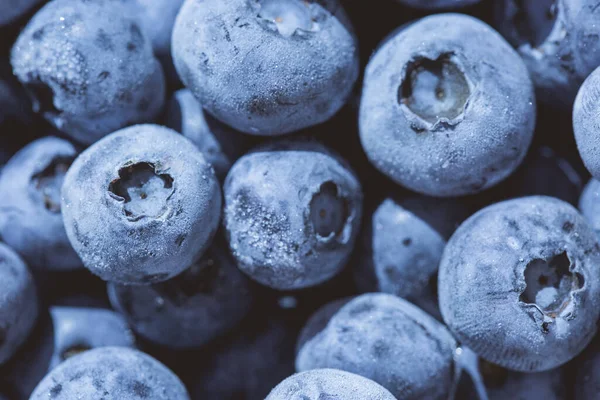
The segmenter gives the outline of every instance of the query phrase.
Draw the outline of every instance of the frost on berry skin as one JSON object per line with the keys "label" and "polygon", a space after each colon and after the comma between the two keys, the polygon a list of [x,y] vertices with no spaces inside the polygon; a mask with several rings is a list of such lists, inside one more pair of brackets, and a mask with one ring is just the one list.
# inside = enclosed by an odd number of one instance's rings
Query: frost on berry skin
{"label": "frost on berry skin", "polygon": [[110,399],[151,400],[188,400],[189,397],[183,384],[175,374],[158,361],[142,352],[124,347],[103,347],[87,351],[68,359],[53,370],[38,384],[30,399],[35,400],[57,400],[98,399],[103,398]]}
{"label": "frost on berry skin", "polygon": [[579,208],[582,214],[596,234],[599,239],[600,237],[600,182],[592,177],[585,187],[581,195],[579,202]]}
{"label": "frost on berry skin", "polygon": [[473,5],[478,3],[482,0],[396,0],[405,5],[416,8],[428,10],[439,10],[454,9]]}
{"label": "frost on berry skin", "polygon": [[86,149],[74,162],[65,177],[62,194],[62,208],[66,231],[71,243],[87,268],[105,280],[126,284],[151,284],[166,280],[182,272],[201,256],[210,243],[218,227],[221,204],[221,192],[212,168],[192,142],[168,128],[155,125],[138,125],[115,132]]}
{"label": "frost on berry skin", "polygon": [[298,373],[289,377],[275,387],[265,400],[295,400],[299,399],[314,400],[332,399],[339,400],[353,400],[358,399],[381,400],[394,400],[395,398],[388,390],[371,380],[355,374],[335,369],[330,369],[324,368]]}
{"label": "frost on berry skin", "polygon": [[578,150],[581,157],[587,169],[596,179],[600,179],[600,154],[599,145],[600,141],[597,134],[600,123],[598,100],[600,99],[600,68],[596,68],[582,84],[576,97],[573,109],[573,127]]}
{"label": "frost on berry skin", "polygon": [[329,279],[342,269],[350,254],[358,232],[362,210],[362,194],[360,184],[345,162],[328,153],[326,149],[316,144],[294,142],[277,144],[257,150],[242,157],[234,164],[225,181],[224,190],[225,203],[224,214],[224,224],[232,252],[241,270],[259,283],[280,290],[305,288],[319,284]]}
{"label": "frost on berry skin", "polygon": [[215,119],[205,112],[201,105],[188,89],[182,89],[174,93],[169,105],[167,115],[167,126],[181,133],[195,144],[202,152],[207,160],[213,167],[220,180],[224,179],[232,164],[245,152],[247,145],[246,135],[237,132],[226,125]]}
{"label": "frost on berry skin", "polygon": [[527,66],[537,91],[537,97],[541,101],[557,108],[570,109],[579,87],[587,76],[600,64],[600,51],[598,47],[599,38],[596,27],[600,22],[600,11],[595,0],[502,0],[495,3],[494,18],[497,29],[517,50]]}
{"label": "frost on berry skin", "polygon": [[330,319],[346,304],[354,298],[352,296],[332,301],[324,305],[314,312],[306,322],[298,337],[296,348],[296,355],[301,350],[305,343],[313,338],[326,327]]}
{"label": "frost on berry skin", "polygon": [[321,123],[333,116],[345,103],[359,74],[357,42],[344,10],[337,0],[316,1],[290,0],[194,0],[185,2],[178,16],[173,33],[172,52],[175,65],[181,79],[213,116],[238,130],[255,135],[281,135]]}
{"label": "frost on berry skin", "polygon": [[533,88],[526,68],[516,52],[491,28],[475,18],[457,14],[439,14],[424,18],[403,29],[381,46],[372,58],[366,70],[360,109],[359,124],[361,141],[368,158],[377,168],[396,182],[414,191],[435,196],[445,197],[477,193],[496,184],[508,176],[523,160],[532,138],[536,112]]}
{"label": "frost on berry skin", "polygon": [[54,137],[45,137],[30,143],[14,155],[4,167],[0,179],[0,233],[4,242],[20,254],[31,268],[50,270],[72,270],[82,267],[81,261],[71,246],[66,234],[61,213],[61,187],[67,170],[77,154],[76,150],[68,141]]}
{"label": "frost on berry skin", "polygon": [[422,302],[431,304],[433,313],[438,313],[434,304],[431,284],[437,277],[437,273],[443,250],[446,242],[432,227],[415,215],[390,199],[386,199],[375,211],[363,232],[362,249],[361,256],[354,266],[354,281],[361,292],[371,292],[375,291],[392,294],[406,299],[420,306]]}
{"label": "frost on berry skin", "polygon": [[31,9],[38,4],[42,2],[42,0],[0,0],[0,8],[2,11],[0,14],[0,27],[7,25],[15,21],[26,13]]}
{"label": "frost on berry skin", "polygon": [[557,367],[576,356],[589,342],[596,332],[596,323],[600,310],[600,287],[596,277],[600,272],[600,248],[595,234],[576,210],[567,203],[550,197],[533,196],[503,202],[484,208],[462,224],[447,244],[440,266],[438,281],[440,307],[445,322],[458,339],[486,360],[512,370],[528,372],[542,371]]}
{"label": "frost on berry skin", "polygon": [[155,54],[159,56],[166,56],[170,54],[172,33],[176,18],[184,0],[135,0],[135,6],[137,6],[137,18],[148,39],[150,40]]}
{"label": "frost on berry skin", "polygon": [[409,302],[395,296],[387,294],[372,293],[359,296],[345,305],[334,315],[325,328],[301,348],[296,359],[296,370],[303,371],[318,368],[335,368],[355,373],[373,380],[387,389],[399,399],[445,399],[450,391],[454,375],[453,353],[456,345],[452,337],[445,327],[430,316]]}
{"label": "frost on berry skin", "polygon": [[14,73],[28,91],[33,101],[34,111],[39,112],[57,128],[79,142],[89,144],[118,129],[132,124],[150,121],[158,115],[164,103],[165,87],[163,72],[159,63],[154,57],[150,41],[146,38],[137,22],[129,17],[128,9],[115,0],[56,0],[48,3],[36,14],[21,33],[12,50],[11,61]]}
{"label": "frost on berry skin", "polygon": [[33,328],[38,316],[38,301],[34,281],[26,265],[15,252],[0,242],[0,361],[0,365],[7,361],[25,341]]}
{"label": "frost on berry skin", "polygon": [[219,244],[213,243],[200,260],[176,277],[164,282],[149,286],[136,286],[109,284],[109,295],[112,305],[126,317],[133,330],[141,336],[151,341],[170,348],[183,348],[198,347],[234,328],[248,313],[253,300],[248,278],[240,272],[225,246],[215,239]]}

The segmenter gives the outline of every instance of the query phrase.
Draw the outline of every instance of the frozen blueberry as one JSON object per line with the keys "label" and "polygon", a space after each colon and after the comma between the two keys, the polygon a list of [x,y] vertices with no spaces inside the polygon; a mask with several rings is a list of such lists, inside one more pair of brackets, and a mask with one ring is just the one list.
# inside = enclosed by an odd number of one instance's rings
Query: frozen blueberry
{"label": "frozen blueberry", "polygon": [[240,131],[258,135],[280,135],[321,123],[333,116],[345,103],[359,74],[357,42],[344,11],[338,0],[206,0],[185,1],[177,19],[173,33],[172,52],[175,65],[181,79],[213,116]]}
{"label": "frozen blueberry", "polygon": [[86,149],[74,162],[65,177],[62,194],[62,208],[66,231],[72,245],[88,269],[105,280],[126,284],[152,284],[169,279],[180,273],[200,257],[211,241],[219,223],[221,203],[221,192],[212,168],[192,142],[168,128],[155,125],[138,125],[115,132]]}
{"label": "frozen blueberry", "polygon": [[453,9],[473,5],[478,3],[482,0],[396,0],[403,4],[411,7],[428,10]]}
{"label": "frozen blueberry", "polygon": [[536,113],[533,89],[527,70],[519,56],[499,35],[483,22],[469,16],[456,14],[438,14],[419,20],[398,33],[377,51],[367,66],[360,109],[359,123],[361,142],[369,159],[378,169],[398,183],[417,192],[437,196],[455,196],[475,193],[494,185],[508,176],[521,162],[532,139]]}
{"label": "frozen blueberry", "polygon": [[598,134],[598,127],[600,124],[600,115],[599,117],[600,106],[598,105],[600,97],[600,67],[592,72],[582,85],[577,95],[573,109],[573,127],[579,153],[587,169],[596,179],[600,179],[600,150]]}
{"label": "frozen blueberry", "polygon": [[18,255],[5,245],[0,242],[0,364],[5,363],[25,341],[33,328],[38,315],[38,303],[35,285],[28,268]]}
{"label": "frozen blueberry", "polygon": [[188,400],[189,398],[185,388],[177,376],[165,366],[151,357],[139,351],[123,347],[100,347],[70,358],[51,371],[39,384],[29,400],[49,400],[103,399],[110,400],[124,399],[133,400]]}
{"label": "frozen blueberry", "polygon": [[549,197],[533,196],[503,202],[484,208],[462,224],[447,244],[441,261],[438,282],[440,307],[444,320],[458,339],[486,360],[512,370],[531,372],[547,370],[563,364],[578,354],[589,342],[596,332],[596,324],[600,311],[600,281],[596,278],[600,272],[600,249],[596,236],[580,214],[568,203]]}
{"label": "frozen blueberry", "polygon": [[130,18],[126,8],[111,0],[55,0],[50,2],[37,13],[22,32],[12,50],[11,60],[15,74],[31,95],[35,111],[40,113],[57,128],[79,142],[89,145],[109,133],[128,125],[152,120],[160,111],[164,102],[165,89],[163,72],[159,62],[154,58],[150,41],[146,38],[137,22]]}
{"label": "frozen blueberry", "polygon": [[437,278],[438,268],[446,242],[441,235],[425,222],[415,215],[390,199],[386,199],[375,211],[363,232],[361,258],[355,263],[354,274],[356,284],[360,291],[365,292],[377,291],[397,295],[419,305],[421,301],[426,302],[428,298],[432,297],[431,282]]}
{"label": "frozen blueberry", "polygon": [[109,285],[109,296],[114,307],[126,317],[133,330],[141,336],[153,342],[172,348],[198,347],[221,335],[236,326],[247,314],[253,301],[248,280],[239,270],[225,246],[217,242],[209,248],[202,258],[178,276],[165,282],[149,286]]}
{"label": "frozen blueberry", "polygon": [[540,101],[559,108],[570,108],[580,85],[584,80],[600,63],[600,50],[598,50],[598,41],[597,26],[600,22],[600,11],[595,0],[500,0],[495,2],[495,24],[502,35],[516,48],[526,64],[536,88]]}
{"label": "frozen blueberry", "polygon": [[317,145],[296,142],[255,151],[239,159],[234,165],[227,176],[224,187],[225,204],[224,221],[231,249],[240,269],[261,284],[277,289],[298,289],[316,285],[329,279],[342,269],[350,253],[358,231],[362,210],[362,194],[360,184],[350,169],[342,162]]}
{"label": "frozen blueberry", "polygon": [[313,400],[323,400],[327,399],[344,400],[366,399],[373,400],[395,400],[395,398],[388,390],[371,380],[355,374],[335,369],[316,369],[314,370],[298,373],[288,378],[275,387],[265,400],[294,400],[298,399]]}
{"label": "frozen blueberry", "polygon": [[312,339],[325,328],[332,317],[346,304],[354,298],[352,296],[332,301],[324,305],[314,312],[306,322],[298,337],[296,348],[296,354],[301,350],[305,343]]}
{"label": "frozen blueberry", "polygon": [[600,181],[592,178],[585,187],[581,195],[579,203],[579,208],[586,219],[588,223],[595,232],[598,238],[600,238]]}
{"label": "frozen blueberry", "polygon": [[455,346],[454,340],[445,327],[430,316],[410,303],[393,295],[373,293],[359,296],[342,307],[333,317],[322,331],[304,344],[298,354],[296,361],[296,370],[303,371],[319,368],[335,368],[355,373],[373,380],[387,389],[399,399],[446,399],[451,389],[454,376],[454,366],[453,357]]}
{"label": "frozen blueberry", "polygon": [[484,362],[482,362],[480,367],[487,390],[488,400],[527,399],[564,400],[568,399],[563,371],[559,368],[547,371],[532,373],[527,373],[510,371],[498,366]]}
{"label": "frozen blueberry", "polygon": [[61,190],[64,177],[69,167],[77,154],[76,149],[67,141],[54,137],[44,137],[31,143],[14,155],[4,167],[0,180],[0,233],[4,241],[21,255],[31,268],[53,270],[70,270],[81,267],[81,261],[71,246],[66,234],[61,213]]}
{"label": "frozen blueberry", "polygon": [[137,7],[137,18],[148,39],[151,41],[155,54],[161,56],[170,55],[172,33],[175,20],[184,0],[134,0]]}
{"label": "frozen blueberry", "polygon": [[42,2],[42,0],[0,0],[0,10],[3,10],[0,14],[0,27],[7,25],[16,20],[38,4]]}
{"label": "frozen blueberry", "polygon": [[168,108],[167,121],[167,126],[181,133],[195,144],[202,152],[207,160],[213,167],[218,177],[224,179],[233,162],[239,158],[246,149],[246,140],[242,134],[237,132],[215,119],[205,112],[200,104],[188,89],[183,89],[174,93]]}

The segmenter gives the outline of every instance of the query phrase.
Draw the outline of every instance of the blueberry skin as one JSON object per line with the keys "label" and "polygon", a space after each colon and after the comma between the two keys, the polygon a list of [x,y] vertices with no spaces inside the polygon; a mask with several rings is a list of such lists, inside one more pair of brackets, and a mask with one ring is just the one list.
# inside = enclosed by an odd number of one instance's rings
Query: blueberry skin
{"label": "blueberry skin", "polygon": [[312,339],[325,328],[330,320],[340,309],[355,297],[345,297],[345,298],[334,300],[324,305],[314,312],[306,322],[298,337],[296,348],[296,356],[304,345],[307,342]]}
{"label": "blueberry skin", "polygon": [[211,241],[218,227],[221,205],[221,192],[213,170],[193,143],[170,129],[156,125],[137,125],[116,132],[104,138],[87,149],[74,161],[65,178],[62,194],[62,208],[65,227],[71,243],[87,268],[102,279],[125,284],[151,284],[166,280],[180,273],[200,257]]}
{"label": "blueberry skin", "polygon": [[579,208],[582,214],[599,239],[600,237],[600,181],[592,178],[585,187],[581,195],[579,202]]}
{"label": "blueberry skin", "polygon": [[36,5],[40,3],[43,0],[0,0],[0,9],[3,11],[0,14],[0,27],[6,25],[7,25],[16,20],[25,14]]}
{"label": "blueberry skin", "polygon": [[33,328],[38,316],[38,300],[34,281],[26,265],[16,253],[4,244],[0,242],[0,280],[1,284],[0,309],[0,365],[6,362],[24,342]]}
{"label": "blueberry skin", "polygon": [[387,294],[372,293],[359,296],[348,303],[339,310],[328,323],[327,327],[302,347],[296,359],[296,371],[304,371],[317,368],[335,368],[359,374],[382,385],[399,399],[446,399],[451,389],[453,378],[453,355],[456,343],[445,327],[430,316],[409,302],[395,296]]}
{"label": "blueberry skin", "polygon": [[155,54],[161,56],[165,56],[170,54],[172,33],[176,18],[184,0],[134,0],[137,8],[139,22],[147,37],[151,42]]}
{"label": "blueberry skin", "polygon": [[50,308],[50,313],[52,318],[54,330],[54,344],[53,353],[48,366],[48,372],[62,362],[76,355],[94,348],[115,346],[135,348],[135,340],[124,319],[118,314],[109,310],[90,308],[82,308],[55,306]]}
{"label": "blueberry skin", "polygon": [[[280,32],[278,25],[266,17],[259,17],[264,4],[271,8],[272,0],[195,0],[185,2],[177,19],[173,33],[172,52],[175,65],[181,79],[200,101],[208,112],[218,119],[240,131],[256,135],[282,135],[324,122],[334,115],[345,103],[359,74],[357,42],[344,10],[337,0],[315,1],[288,0],[289,9],[297,11],[300,22],[290,25],[299,29]],[[287,22],[283,15],[283,26]]]}
{"label": "blueberry skin", "polygon": [[[500,386],[496,387],[489,387],[487,392],[489,400],[522,399],[567,400],[568,398],[564,381],[563,374],[561,369],[554,369],[552,370],[535,373],[525,373],[510,371],[506,371],[506,376]],[[580,397],[575,398],[580,399]]]}
{"label": "blueberry skin", "polygon": [[208,249],[202,258],[178,276],[168,281],[150,286],[136,286],[109,284],[109,295],[112,306],[126,317],[133,330],[141,336],[151,341],[167,347],[179,349],[195,347],[199,347],[232,329],[248,314],[253,301],[248,279],[239,270],[225,246],[220,243],[214,244]]}
{"label": "blueberry skin", "polygon": [[32,19],[21,33],[12,50],[11,61],[14,73],[32,96],[34,111],[39,112],[58,129],[82,144],[90,144],[118,129],[132,124],[150,121],[156,117],[164,104],[165,90],[164,76],[160,64],[154,57],[150,40],[146,38],[137,22],[127,16],[127,8],[112,0],[54,0],[45,5]]}
{"label": "blueberry skin", "polygon": [[480,210],[460,226],[446,246],[440,266],[438,281],[440,308],[445,322],[458,339],[486,360],[512,370],[527,372],[542,371],[557,367],[576,356],[589,342],[596,331],[596,323],[600,310],[600,289],[597,277],[600,272],[600,249],[595,234],[576,210],[567,203],[550,197],[532,196],[498,203]]}
{"label": "blueberry skin", "polygon": [[123,399],[134,400],[140,399],[151,400],[188,400],[189,398],[185,388],[177,376],[160,362],[142,352],[124,347],[103,347],[88,351],[67,360],[50,372],[38,385],[29,400],[57,400],[94,399],[119,400]]}
{"label": "blueberry skin", "polygon": [[388,390],[371,380],[355,374],[335,369],[330,369],[324,368],[298,373],[289,377],[275,387],[265,400],[293,400],[297,399],[314,400],[330,399],[343,400],[368,399],[373,400],[395,400],[395,398]]}
{"label": "blueberry skin", "polygon": [[240,158],[231,169],[224,183],[224,225],[232,252],[241,270],[259,283],[280,290],[305,288],[319,284],[329,279],[342,269],[351,252],[358,232],[362,210],[362,194],[360,184],[353,173],[344,162],[329,154],[325,148],[299,142],[281,144],[257,150]]}
{"label": "blueberry skin", "polygon": [[168,109],[166,126],[178,131],[193,142],[202,152],[207,160],[213,167],[220,180],[224,180],[232,164],[236,160],[245,152],[247,145],[245,135],[235,131],[212,117],[204,111],[201,105],[188,89],[181,89],[173,94]]}
{"label": "blueberry skin", "polygon": [[72,270],[82,267],[81,261],[71,246],[64,227],[60,206],[61,199],[60,194],[64,175],[77,154],[76,149],[68,141],[54,137],[44,137],[29,144],[14,155],[4,167],[0,179],[0,233],[4,241],[22,256],[31,268],[53,270]]}
{"label": "blueberry skin", "polygon": [[587,76],[600,64],[600,51],[598,45],[597,25],[600,21],[600,12],[597,8],[597,0],[527,0],[523,1],[513,0],[500,0],[495,3],[494,18],[497,29],[517,50],[526,64],[537,91],[537,97],[540,101],[557,108],[570,109],[579,87]]}
{"label": "blueberry skin", "polygon": [[378,169],[396,182],[412,190],[428,195],[444,197],[477,193],[496,184],[508,176],[522,161],[532,139],[536,113],[533,89],[526,67],[515,51],[491,28],[475,18],[458,14],[438,14],[421,19],[402,30],[384,44],[373,56],[366,69],[359,115],[360,138],[368,158]]}
{"label": "blueberry skin", "polygon": [[598,148],[599,141],[597,137],[598,126],[600,123],[600,118],[597,114],[600,108],[597,104],[600,97],[600,68],[596,68],[582,84],[576,97],[573,109],[573,127],[578,150],[581,157],[587,169],[596,179],[600,178],[600,152]]}
{"label": "blueberry skin", "polygon": [[435,10],[454,9],[473,5],[478,3],[482,0],[396,0],[399,2],[407,6],[420,9],[429,10]]}

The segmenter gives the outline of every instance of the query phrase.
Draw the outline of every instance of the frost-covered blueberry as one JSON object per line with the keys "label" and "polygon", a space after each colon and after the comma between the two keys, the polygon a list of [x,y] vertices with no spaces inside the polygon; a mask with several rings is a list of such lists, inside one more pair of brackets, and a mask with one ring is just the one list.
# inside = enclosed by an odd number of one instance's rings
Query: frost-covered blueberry
{"label": "frost-covered blueberry", "polygon": [[207,160],[213,167],[219,179],[224,179],[232,164],[236,160],[246,151],[247,142],[244,136],[212,117],[204,111],[201,105],[188,89],[181,89],[174,94],[169,104],[167,116],[167,126],[181,133],[195,144],[202,152]]}
{"label": "frost-covered blueberry", "polygon": [[325,328],[302,346],[296,359],[296,370],[303,371],[319,368],[335,368],[355,373],[379,383],[399,399],[446,399],[451,389],[454,376],[454,366],[453,355],[456,344],[447,329],[433,318],[412,304],[398,297],[387,294],[372,293],[359,296],[345,305],[334,315]]}
{"label": "frost-covered blueberry", "polygon": [[600,272],[600,249],[596,236],[580,214],[568,203],[549,197],[533,196],[503,202],[484,208],[462,224],[447,244],[440,266],[438,281],[440,308],[445,322],[458,339],[486,360],[512,370],[528,372],[542,371],[557,367],[576,356],[589,342],[596,332],[596,324],[600,311],[600,281],[596,278]]}
{"label": "frost-covered blueberry", "polygon": [[112,0],[54,0],[45,5],[32,19],[21,33],[12,50],[11,59],[14,73],[29,92],[33,101],[34,111],[39,112],[57,128],[79,142],[89,144],[114,131],[128,125],[149,121],[156,117],[164,104],[165,90],[164,78],[161,66],[154,57],[151,44],[136,21],[128,16],[127,8]]}
{"label": "frost-covered blueberry", "polygon": [[581,195],[579,202],[579,208],[583,216],[584,216],[588,223],[595,232],[598,238],[600,238],[600,182],[592,177],[585,187]]}
{"label": "frost-covered blueberry", "polygon": [[326,327],[331,318],[346,304],[354,298],[352,297],[347,297],[345,298],[339,299],[329,302],[321,307],[311,315],[304,325],[298,337],[296,348],[296,354],[301,350],[305,343],[313,338]]}
{"label": "frost-covered blueberry", "polygon": [[429,10],[433,10],[454,9],[468,6],[476,4],[482,0],[396,0],[405,5],[415,8]]}
{"label": "frost-covered blueberry", "polygon": [[323,400],[327,399],[344,400],[366,399],[373,400],[395,400],[396,398],[385,388],[369,379],[363,377],[359,375],[335,369],[314,369],[314,370],[298,373],[289,377],[275,387],[265,400],[294,400],[298,399],[311,400]]}
{"label": "frost-covered blueberry", "polygon": [[494,14],[495,24],[499,31],[518,51],[528,68],[541,102],[560,108],[570,109],[579,87],[584,80],[600,63],[599,37],[597,33],[600,15],[596,0],[501,0],[495,2],[496,8]]}
{"label": "frost-covered blueberry", "polygon": [[30,400],[61,400],[90,399],[168,400],[188,400],[189,397],[183,384],[175,374],[162,364],[148,355],[139,351],[124,347],[100,347],[70,358],[51,371],[39,384],[31,396]]}
{"label": "frost-covered blueberry", "polygon": [[170,55],[172,33],[176,18],[184,0],[135,0],[135,4],[137,13],[136,17],[147,38],[151,41],[153,49],[156,55],[161,56],[165,56]]}
{"label": "frost-covered blueberry", "polygon": [[191,90],[208,112],[223,122],[243,132],[259,135],[280,135],[321,123],[333,116],[345,103],[359,74],[357,42],[344,11],[338,0],[206,0],[185,1],[177,19],[173,34],[172,50],[175,66],[183,83]]}
{"label": "frost-covered blueberry", "polygon": [[437,196],[455,196],[475,193],[490,187],[507,177],[522,161],[532,139],[536,113],[533,89],[526,67],[516,52],[491,28],[475,18],[457,14],[439,14],[424,18],[412,24],[387,41],[373,56],[366,70],[360,109],[359,124],[361,141],[368,158],[378,169],[398,183],[417,192]]}
{"label": "frost-covered blueberry", "polygon": [[252,298],[248,278],[240,272],[225,246],[217,239],[218,244],[214,243],[205,253],[203,257],[178,276],[165,282],[149,286],[137,286],[109,284],[109,295],[113,307],[124,315],[134,331],[144,338],[164,346],[174,348],[198,347],[225,333],[237,325],[247,314],[252,303]]}
{"label": "frost-covered blueberry", "polygon": [[0,365],[7,361],[25,341],[33,328],[38,316],[38,300],[34,281],[26,265],[16,253],[4,244],[0,243]]}
{"label": "frost-covered blueberry", "polygon": [[0,8],[2,11],[0,14],[0,27],[7,25],[16,20],[22,16],[38,4],[42,2],[42,0],[0,0]]}
{"label": "frost-covered blueberry", "polygon": [[[600,179],[600,139],[598,135],[598,127],[600,124],[600,116],[598,115],[600,111],[599,101],[600,97],[600,68],[596,68],[582,84],[576,97],[573,109],[573,127],[578,150],[581,157],[587,169],[596,179]],[[600,13],[598,15],[600,19]],[[600,20],[598,22],[600,26]]]}
{"label": "frost-covered blueberry", "polygon": [[353,247],[358,231],[362,210],[362,194],[360,184],[353,173],[343,161],[330,154],[322,146],[298,142],[257,150],[242,157],[234,164],[225,181],[224,190],[225,203],[224,224],[232,252],[241,270],[259,283],[277,289],[298,289],[316,285],[329,279],[342,269]]}
{"label": "frost-covered blueberry", "polygon": [[432,298],[432,288],[438,287],[433,283],[437,278],[438,268],[446,242],[439,233],[421,219],[395,202],[391,199],[387,199],[374,211],[363,232],[361,257],[354,266],[354,273],[355,283],[361,292],[383,292],[405,298],[418,305]]}
{"label": "frost-covered blueberry", "polygon": [[66,234],[61,213],[61,189],[65,174],[78,152],[68,141],[54,137],[44,137],[29,144],[14,155],[4,167],[0,179],[0,233],[4,241],[22,256],[29,266],[34,269],[61,270],[71,270],[81,267],[81,261],[71,246]]}
{"label": "frost-covered blueberry", "polygon": [[221,192],[212,168],[192,142],[168,128],[155,125],[138,125],[115,132],[86,149],[73,163],[65,177],[62,194],[62,210],[67,234],[74,248],[88,269],[105,280],[128,284],[151,284],[166,280],[182,272],[203,254],[216,232],[220,218]]}

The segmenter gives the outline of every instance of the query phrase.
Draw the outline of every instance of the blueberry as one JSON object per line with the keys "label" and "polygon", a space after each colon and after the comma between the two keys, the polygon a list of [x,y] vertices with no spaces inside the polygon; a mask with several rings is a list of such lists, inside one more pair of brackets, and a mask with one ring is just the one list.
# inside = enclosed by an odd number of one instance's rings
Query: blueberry
{"label": "blueberry", "polygon": [[598,112],[600,108],[597,104],[600,97],[600,67],[591,73],[581,86],[574,103],[573,112],[573,127],[579,153],[587,169],[596,179],[600,179],[600,154],[599,150],[597,132],[600,119]]}
{"label": "blueberry", "polygon": [[600,237],[600,181],[592,178],[585,187],[581,195],[579,203],[579,208],[582,214],[599,239]]}
{"label": "blueberry", "polygon": [[113,131],[131,124],[149,121],[158,115],[164,102],[165,88],[163,72],[158,61],[154,58],[150,41],[146,38],[137,22],[127,16],[128,9],[111,0],[55,0],[50,2],[37,13],[21,33],[12,50],[11,60],[15,74],[31,95],[35,111],[40,113],[57,128],[79,142],[90,144]]}
{"label": "blueberry", "polygon": [[183,89],[174,93],[169,105],[167,119],[167,126],[181,133],[195,144],[202,152],[207,160],[213,167],[218,177],[224,179],[233,162],[239,158],[246,149],[246,139],[241,133],[237,132],[205,113],[200,104],[188,89]]}
{"label": "blueberry", "polygon": [[494,17],[497,28],[517,50],[526,64],[536,88],[540,101],[555,107],[568,109],[572,106],[577,90],[586,77],[600,64],[600,52],[597,48],[599,37],[597,33],[597,25],[600,21],[600,11],[595,0],[501,0],[496,2]]}
{"label": "blueberry", "polygon": [[296,370],[303,371],[318,368],[336,368],[355,373],[370,379],[382,385],[399,399],[446,399],[451,388],[454,376],[453,369],[454,340],[444,326],[418,308],[406,301],[393,295],[372,293],[359,296],[342,307],[333,317],[322,331],[303,345],[296,359]]}
{"label": "blueberry", "polygon": [[0,14],[0,27],[7,25],[13,22],[25,14],[31,9],[38,4],[42,2],[42,0],[0,0],[0,9],[3,11]]}
{"label": "blueberry", "polygon": [[532,373],[527,373],[511,371],[484,362],[485,366],[481,367],[484,380],[487,388],[488,400],[523,399],[566,400],[567,398],[566,388],[563,371],[559,368],[547,371]]}
{"label": "blueberry", "polygon": [[202,255],[212,239],[219,223],[221,203],[221,192],[213,171],[200,152],[191,142],[170,129],[155,125],[138,125],[112,133],[87,149],[74,161],[65,178],[62,194],[62,208],[66,231],[71,243],[87,268],[105,280],[128,284],[151,284],[166,280],[182,272]]}
{"label": "blueberry", "polygon": [[576,210],[566,202],[548,197],[535,196],[505,201],[482,209],[462,224],[447,244],[441,262],[438,280],[440,308],[445,322],[459,340],[471,348],[484,359],[509,369],[527,372],[542,371],[557,367],[577,355],[589,342],[596,331],[596,322],[600,313],[600,288],[596,278],[600,272],[600,249],[595,234]]}
{"label": "blueberry", "polygon": [[26,265],[17,254],[4,244],[0,243],[0,320],[0,364],[5,363],[25,341],[32,329],[38,316],[38,301],[34,282]]}
{"label": "blueberry", "polygon": [[353,299],[353,297],[346,297],[332,301],[324,305],[314,312],[306,322],[298,337],[296,348],[296,355],[308,341],[311,340],[326,327],[332,317],[345,305]]}
{"label": "blueberry", "polygon": [[432,227],[415,215],[390,199],[386,199],[376,210],[363,233],[362,242],[363,246],[362,257],[355,263],[354,274],[356,286],[363,292],[371,292],[375,291],[393,294],[400,297],[405,298],[418,305],[432,297],[430,283],[436,279],[438,268],[446,242]]}
{"label": "blueberry", "polygon": [[261,284],[278,289],[298,289],[316,285],[329,279],[342,269],[353,247],[358,230],[362,209],[362,195],[360,185],[353,173],[345,164],[318,145],[295,142],[257,150],[239,159],[230,170],[224,185],[225,208],[224,213],[224,224],[232,251],[240,269]]}
{"label": "blueberry", "polygon": [[429,10],[451,9],[469,6],[479,3],[482,0],[396,0],[403,4],[415,8]]}
{"label": "blueberry", "polygon": [[333,116],[345,103],[359,74],[357,42],[344,10],[337,0],[318,1],[288,0],[194,0],[185,2],[177,19],[173,33],[172,52],[175,65],[181,79],[213,116],[240,131],[258,135],[280,135],[321,123]]}
{"label": "blueberry", "polygon": [[161,56],[169,55],[171,47],[171,40],[173,28],[175,20],[184,0],[135,0],[137,15],[139,22],[147,37],[151,42],[156,55]]}
{"label": "blueberry", "polygon": [[359,122],[361,142],[370,161],[382,172],[398,183],[414,191],[437,196],[455,196],[475,193],[494,185],[508,176],[521,162],[532,139],[536,113],[533,89],[526,68],[516,52],[491,28],[475,18],[457,14],[440,14],[421,19],[398,33],[377,51],[367,66],[360,109]]}
{"label": "blueberry", "polygon": [[66,234],[61,213],[61,187],[67,170],[77,154],[76,149],[67,141],[54,137],[44,137],[27,145],[11,158],[4,168],[0,180],[0,233],[4,241],[21,255],[30,267],[36,269],[61,270],[70,270],[81,267],[81,261],[71,246]]}
{"label": "blueberry", "polygon": [[124,315],[136,333],[153,342],[173,348],[199,347],[232,329],[246,316],[252,303],[252,297],[247,279],[238,269],[227,249],[220,242],[211,246],[200,260],[178,276],[165,282],[149,286],[134,286],[109,284],[109,293],[113,307]]}
{"label": "blueberry", "polygon": [[177,376],[162,364],[151,357],[139,351],[123,347],[103,347],[91,350],[68,359],[53,370],[39,383],[30,399],[35,400],[59,400],[92,399],[167,400],[185,400],[190,399],[185,388]]}
{"label": "blueberry", "polygon": [[298,399],[313,400],[324,400],[328,399],[343,400],[368,399],[371,400],[394,400],[395,398],[389,391],[371,380],[355,374],[335,369],[316,369],[314,370],[298,373],[288,378],[275,387],[265,400],[294,400]]}

